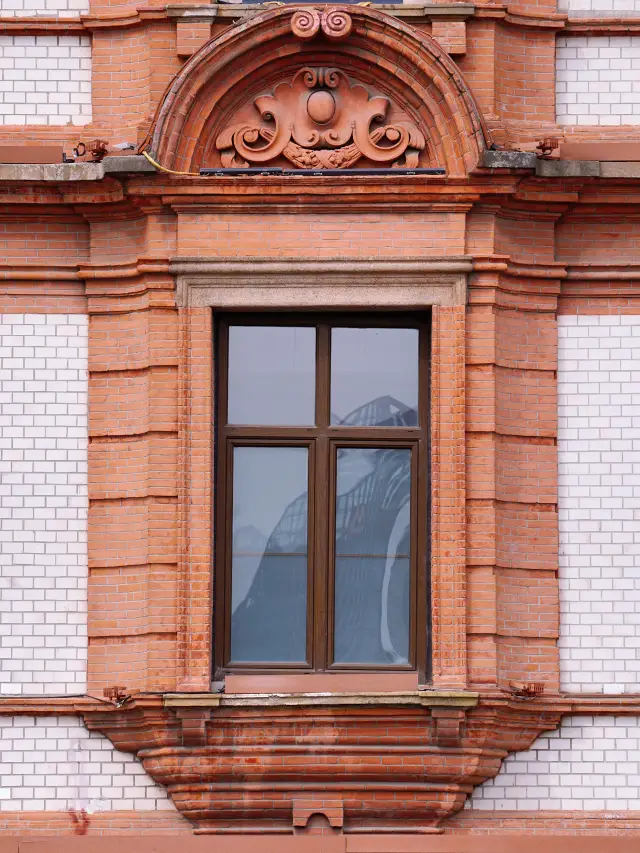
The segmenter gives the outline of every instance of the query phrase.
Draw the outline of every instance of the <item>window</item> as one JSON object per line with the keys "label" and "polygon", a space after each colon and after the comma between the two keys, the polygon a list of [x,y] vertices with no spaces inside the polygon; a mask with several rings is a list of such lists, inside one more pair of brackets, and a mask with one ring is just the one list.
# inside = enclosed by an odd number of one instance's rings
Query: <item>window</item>
{"label": "window", "polygon": [[224,316],[217,324],[216,508],[216,677],[230,671],[416,670],[426,678],[428,661],[428,500],[429,320],[401,315],[264,315]]}

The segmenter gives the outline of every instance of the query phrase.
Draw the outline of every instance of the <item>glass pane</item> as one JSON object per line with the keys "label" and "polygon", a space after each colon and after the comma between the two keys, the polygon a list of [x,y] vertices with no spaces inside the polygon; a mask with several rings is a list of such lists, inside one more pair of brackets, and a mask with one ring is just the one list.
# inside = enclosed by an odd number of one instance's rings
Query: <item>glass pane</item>
{"label": "glass pane", "polygon": [[337,497],[336,520],[334,660],[338,663],[349,663],[398,665],[408,663],[409,649],[410,535],[411,450],[407,449],[339,449],[337,464]]}
{"label": "glass pane", "polygon": [[335,425],[364,426],[417,426],[418,386],[418,349],[419,333],[417,329],[374,328],[333,328],[332,333],[331,358],[331,423]]}
{"label": "glass pane", "polygon": [[234,326],[229,327],[228,406],[228,423],[254,425],[313,425],[315,421],[315,329],[311,327]]}
{"label": "glass pane", "polygon": [[301,447],[236,447],[234,451],[233,492],[232,597],[231,657],[234,662],[304,662],[306,658],[308,470],[308,450]]}

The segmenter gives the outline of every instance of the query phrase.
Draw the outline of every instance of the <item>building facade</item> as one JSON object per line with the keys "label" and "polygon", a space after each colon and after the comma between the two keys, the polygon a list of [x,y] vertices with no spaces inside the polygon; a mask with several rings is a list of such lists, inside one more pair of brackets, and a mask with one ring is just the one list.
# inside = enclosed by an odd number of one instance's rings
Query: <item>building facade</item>
{"label": "building facade", "polygon": [[86,0],[0,0],[0,400],[0,609],[0,850],[220,850],[386,853],[587,848],[600,835],[611,850],[631,849],[640,828],[640,9],[638,0],[584,0],[377,5],[211,4]]}

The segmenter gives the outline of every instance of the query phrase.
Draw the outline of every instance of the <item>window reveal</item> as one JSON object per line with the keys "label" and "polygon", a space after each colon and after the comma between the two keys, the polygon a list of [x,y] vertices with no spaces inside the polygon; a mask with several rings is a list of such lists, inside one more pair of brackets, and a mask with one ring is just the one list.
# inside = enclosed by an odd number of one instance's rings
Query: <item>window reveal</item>
{"label": "window reveal", "polygon": [[427,676],[428,630],[427,538],[428,324],[403,315],[314,317],[265,315],[222,318],[217,327],[218,357],[216,572],[216,675],[229,671],[415,669]]}

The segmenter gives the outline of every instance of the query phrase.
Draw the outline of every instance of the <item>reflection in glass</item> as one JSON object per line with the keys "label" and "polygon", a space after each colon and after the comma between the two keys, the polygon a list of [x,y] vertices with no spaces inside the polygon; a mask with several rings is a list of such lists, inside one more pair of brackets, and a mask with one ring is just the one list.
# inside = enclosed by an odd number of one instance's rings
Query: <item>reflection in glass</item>
{"label": "reflection in glass", "polygon": [[411,462],[409,449],[339,449],[338,453],[337,474],[334,661],[338,663],[399,665],[409,663],[410,525]]}
{"label": "reflection in glass", "polygon": [[229,329],[228,424],[265,425],[313,425],[315,421],[315,329],[311,327],[293,327],[245,326],[231,325]]}
{"label": "reflection in glass", "polygon": [[304,662],[306,657],[308,470],[308,450],[302,447],[235,447],[234,454],[233,487],[232,596],[231,658],[236,662]]}
{"label": "reflection in glass", "polygon": [[354,426],[416,426],[418,422],[418,330],[407,328],[333,328],[331,342],[331,423],[335,425]]}

